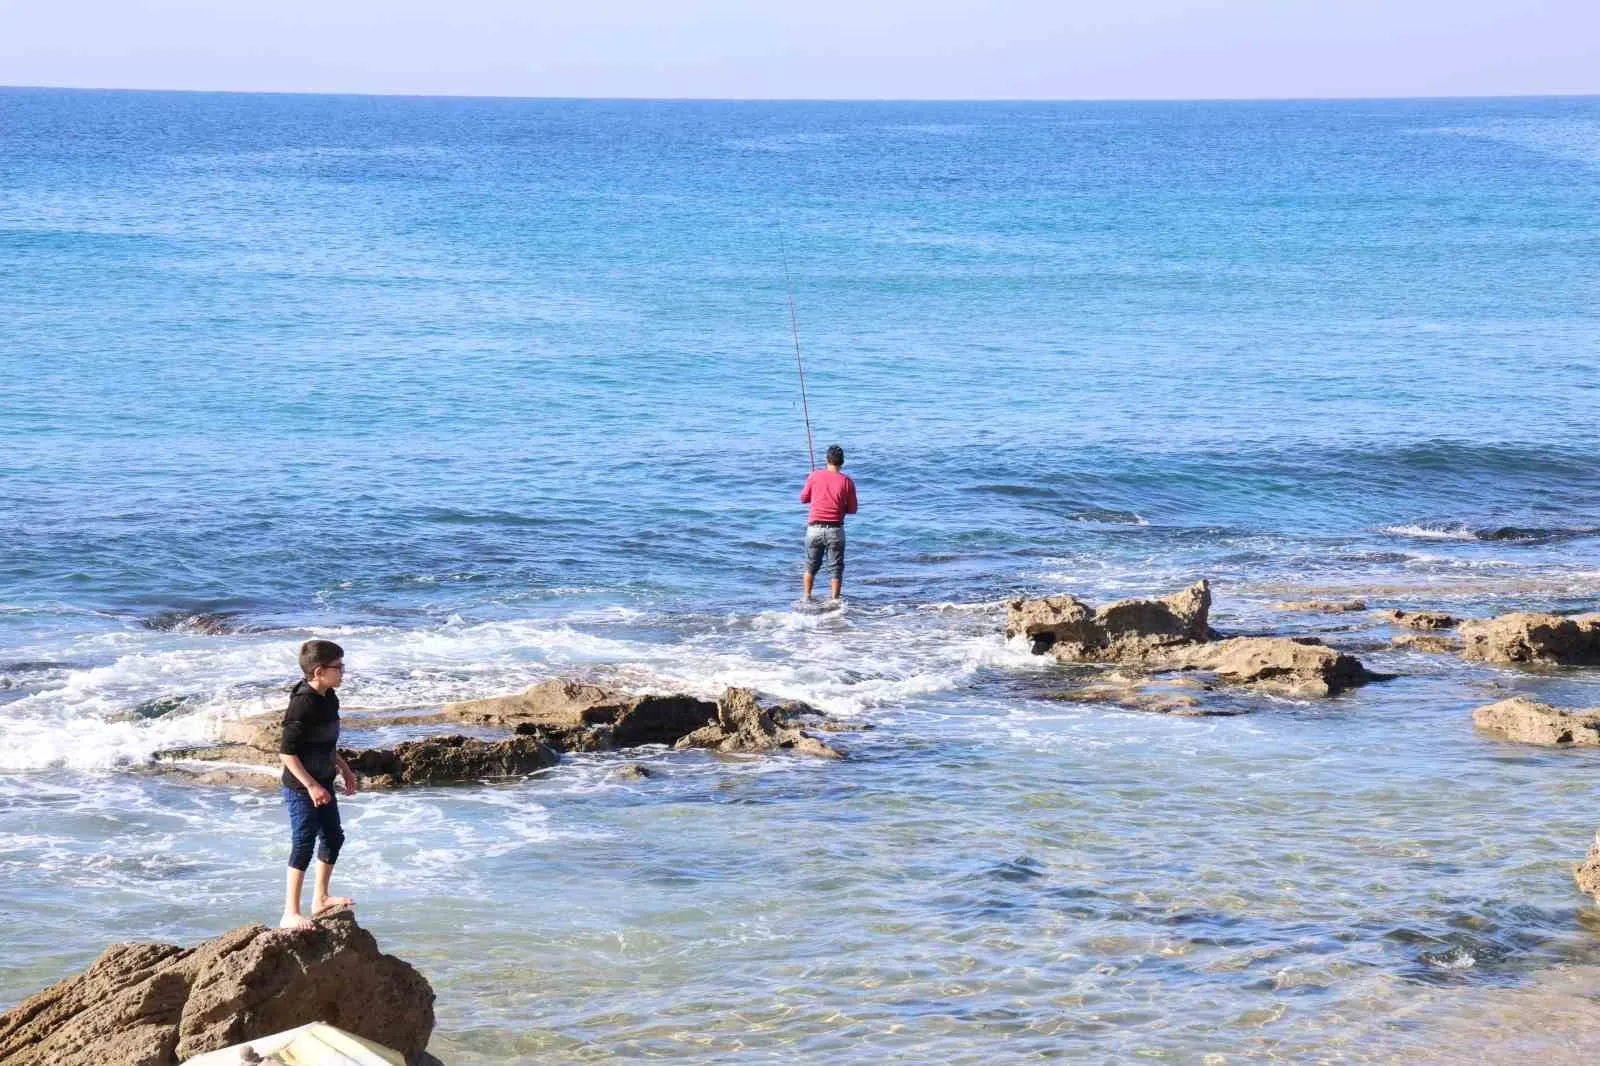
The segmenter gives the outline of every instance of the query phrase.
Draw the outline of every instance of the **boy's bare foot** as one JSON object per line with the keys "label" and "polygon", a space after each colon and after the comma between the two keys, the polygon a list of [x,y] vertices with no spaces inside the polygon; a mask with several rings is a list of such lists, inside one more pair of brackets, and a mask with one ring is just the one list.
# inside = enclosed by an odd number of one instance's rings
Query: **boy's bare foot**
{"label": "boy's bare foot", "polygon": [[344,897],[334,897],[330,896],[322,900],[313,901],[312,915],[319,916],[332,910],[347,907],[353,907],[355,903],[354,898]]}
{"label": "boy's bare foot", "polygon": [[282,929],[303,930],[310,930],[315,928],[315,924],[311,918],[297,913],[286,912],[281,918],[278,928]]}

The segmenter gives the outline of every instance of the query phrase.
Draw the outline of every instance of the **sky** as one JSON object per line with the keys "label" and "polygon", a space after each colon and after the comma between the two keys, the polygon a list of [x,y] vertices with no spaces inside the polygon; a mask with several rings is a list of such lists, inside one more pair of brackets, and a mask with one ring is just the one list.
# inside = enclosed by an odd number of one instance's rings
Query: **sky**
{"label": "sky", "polygon": [[1180,99],[1600,94],[1600,0],[853,0],[417,0],[0,0],[0,85],[566,97],[894,99]]}

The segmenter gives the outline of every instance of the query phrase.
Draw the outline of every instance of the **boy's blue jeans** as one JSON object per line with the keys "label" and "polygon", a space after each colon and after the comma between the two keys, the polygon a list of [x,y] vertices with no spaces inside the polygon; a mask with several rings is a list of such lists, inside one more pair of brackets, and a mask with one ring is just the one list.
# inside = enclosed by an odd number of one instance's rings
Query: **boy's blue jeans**
{"label": "boy's blue jeans", "polygon": [[288,866],[304,872],[310,864],[314,843],[317,843],[317,860],[329,865],[334,865],[345,838],[337,803],[330,786],[330,803],[320,807],[314,805],[309,793],[283,786],[282,790],[287,806],[291,831],[291,850]]}

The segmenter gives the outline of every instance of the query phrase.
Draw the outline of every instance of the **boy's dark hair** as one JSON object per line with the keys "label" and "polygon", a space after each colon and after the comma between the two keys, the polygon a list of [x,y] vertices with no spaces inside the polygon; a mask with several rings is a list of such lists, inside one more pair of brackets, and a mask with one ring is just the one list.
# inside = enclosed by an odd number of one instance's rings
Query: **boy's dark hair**
{"label": "boy's dark hair", "polygon": [[304,676],[308,679],[312,677],[317,667],[330,665],[343,659],[344,652],[341,646],[331,641],[316,639],[303,642],[299,652],[299,664]]}
{"label": "boy's dark hair", "polygon": [[826,463],[836,466],[842,466],[845,458],[843,449],[839,445],[835,444],[830,446],[826,453]]}

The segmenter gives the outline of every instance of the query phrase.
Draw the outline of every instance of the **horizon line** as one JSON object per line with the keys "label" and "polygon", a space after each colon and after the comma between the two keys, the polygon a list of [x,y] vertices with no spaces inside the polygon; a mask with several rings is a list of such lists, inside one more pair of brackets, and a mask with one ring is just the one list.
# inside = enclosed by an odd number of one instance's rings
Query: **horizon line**
{"label": "horizon line", "polygon": [[1268,96],[1158,97],[1037,97],[1015,96],[973,97],[843,97],[813,96],[743,97],[718,96],[538,95],[437,92],[388,92],[311,89],[260,89],[160,88],[116,86],[0,84],[0,91],[57,91],[61,92],[330,97],[384,99],[650,103],[720,103],[743,104],[782,103],[865,103],[906,104],[929,103],[996,104],[1218,103],[1420,102],[1435,101],[1600,99],[1600,92],[1527,92],[1492,94]]}

